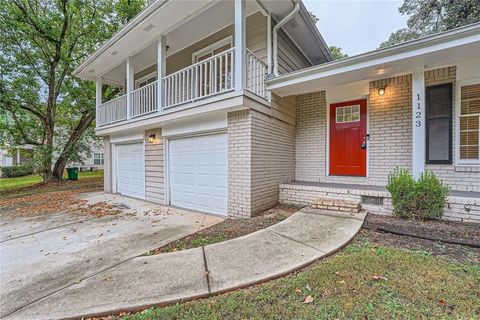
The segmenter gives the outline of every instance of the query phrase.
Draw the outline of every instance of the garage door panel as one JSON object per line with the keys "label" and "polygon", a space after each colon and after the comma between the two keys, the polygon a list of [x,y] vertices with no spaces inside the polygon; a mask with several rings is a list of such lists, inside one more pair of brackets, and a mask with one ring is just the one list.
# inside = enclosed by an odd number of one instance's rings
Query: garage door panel
{"label": "garage door panel", "polygon": [[227,134],[217,134],[171,140],[169,144],[170,199],[172,205],[183,207],[196,210],[220,214],[227,214],[227,177]]}
{"label": "garage door panel", "polygon": [[116,178],[117,192],[123,194],[134,197],[144,198],[145,190],[145,177],[144,164],[143,143],[131,143],[133,144],[117,145],[116,148]]}

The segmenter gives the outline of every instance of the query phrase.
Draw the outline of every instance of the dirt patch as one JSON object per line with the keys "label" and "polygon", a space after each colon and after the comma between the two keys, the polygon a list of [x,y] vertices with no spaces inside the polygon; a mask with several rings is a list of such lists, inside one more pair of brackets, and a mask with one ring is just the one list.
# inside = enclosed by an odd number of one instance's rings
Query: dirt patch
{"label": "dirt patch", "polygon": [[2,193],[0,203],[0,214],[8,214],[14,217],[34,216],[65,211],[77,214],[86,214],[96,216],[113,215],[121,213],[123,211],[114,205],[103,202],[99,202],[94,204],[88,204],[87,201],[78,199],[78,194],[84,192],[101,191],[103,188],[103,178],[89,178],[76,181],[65,181],[39,184]]}
{"label": "dirt patch", "polygon": [[385,216],[369,214],[364,224],[364,228],[376,231],[399,233],[415,237],[424,238],[429,238],[430,240],[454,243],[455,244],[464,244],[474,246],[480,246],[480,223],[470,223],[447,221],[438,221],[410,220],[402,219],[390,216]]}
{"label": "dirt patch", "polygon": [[249,219],[228,219],[198,232],[159,248],[148,252],[146,255],[150,255],[176,251],[183,250],[220,242],[240,237],[268,227],[281,221],[286,219],[299,209],[299,207],[280,205],[260,213]]}
{"label": "dirt patch", "polygon": [[[427,254],[447,257],[456,261],[466,261],[476,263],[480,263],[480,248],[456,244],[447,243],[443,241],[452,241],[465,242],[469,244],[480,244],[480,224],[444,221],[417,221],[400,219],[395,217],[369,214],[366,219],[364,227],[355,241],[368,241],[375,245],[387,246],[396,248],[400,248],[418,251],[423,251]],[[414,236],[405,236],[388,232],[388,230],[392,230],[396,233],[405,233]],[[416,236],[433,238],[439,240],[433,241],[416,237]]]}

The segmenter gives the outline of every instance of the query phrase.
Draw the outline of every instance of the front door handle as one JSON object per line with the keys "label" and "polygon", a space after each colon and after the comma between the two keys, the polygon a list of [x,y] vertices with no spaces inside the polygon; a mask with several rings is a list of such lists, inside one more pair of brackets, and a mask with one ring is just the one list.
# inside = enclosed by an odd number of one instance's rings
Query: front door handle
{"label": "front door handle", "polygon": [[369,134],[368,134],[364,136],[363,139],[361,146],[361,149],[365,150],[367,147],[367,140],[369,140],[369,136],[370,138]]}

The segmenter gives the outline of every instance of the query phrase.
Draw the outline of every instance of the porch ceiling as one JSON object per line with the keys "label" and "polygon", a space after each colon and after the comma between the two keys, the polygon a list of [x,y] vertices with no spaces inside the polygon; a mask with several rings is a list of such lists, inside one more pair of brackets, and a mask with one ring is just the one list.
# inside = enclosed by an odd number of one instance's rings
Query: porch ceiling
{"label": "porch ceiling", "polygon": [[267,88],[282,96],[301,94],[323,90],[332,87],[357,81],[382,79],[397,75],[409,73],[416,67],[423,66],[427,69],[454,64],[463,61],[471,60],[480,58],[480,23],[470,26],[413,41],[403,44],[350,57],[339,61],[335,61],[278,77],[267,81]]}

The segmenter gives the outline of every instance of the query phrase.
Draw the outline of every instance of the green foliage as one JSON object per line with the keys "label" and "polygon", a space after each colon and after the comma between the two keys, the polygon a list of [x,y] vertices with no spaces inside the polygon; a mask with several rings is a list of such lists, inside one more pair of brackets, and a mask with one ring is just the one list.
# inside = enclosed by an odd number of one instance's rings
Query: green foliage
{"label": "green foliage", "polygon": [[409,16],[407,23],[407,27],[399,30],[391,34],[389,39],[381,44],[380,47],[385,47],[411,40],[428,35],[475,23],[480,21],[480,0],[460,0],[456,1],[448,0],[405,0],[399,10],[400,14]]}
{"label": "green foliage", "polygon": [[[97,48],[99,43],[106,41],[127,21],[137,14],[144,6],[144,0],[100,0],[94,1],[80,0],[0,0],[0,64],[2,68],[2,75],[0,79],[0,132],[6,132],[11,139],[11,145],[15,146],[29,144],[36,146],[36,167],[46,181],[60,179],[65,165],[70,162],[78,162],[79,156],[87,151],[94,135],[95,105],[95,87],[93,83],[76,78],[72,75],[74,68]],[[106,90],[105,101],[116,95],[118,91]]]}
{"label": "green foliage", "polygon": [[441,180],[431,171],[424,171],[416,183],[416,203],[417,215],[424,219],[431,219],[436,220],[441,218],[443,214],[449,192],[449,188],[443,184]]}
{"label": "green foliage", "polygon": [[118,0],[115,6],[116,11],[118,15],[118,17],[123,23],[127,23],[128,22],[132,19],[142,10],[145,5],[145,0]]}
{"label": "green foliage", "polygon": [[404,218],[408,218],[412,216],[412,203],[414,203],[415,195],[415,181],[409,171],[405,169],[395,169],[393,173],[389,174],[388,178],[388,182],[386,188],[390,193],[392,198],[393,212],[396,216]]}
{"label": "green foliage", "polygon": [[334,59],[334,60],[338,60],[343,59],[347,57],[348,57],[348,55],[342,52],[342,48],[337,46],[332,45],[332,46],[329,47],[331,53]]}
{"label": "green foliage", "polygon": [[449,192],[448,187],[443,184],[441,180],[437,178],[433,172],[429,171],[424,172],[417,181],[414,179],[408,170],[404,169],[396,169],[394,172],[389,174],[388,178],[387,189],[390,193],[392,198],[393,212],[396,216],[403,218],[439,219],[442,217]]}
{"label": "green foliage", "polygon": [[33,173],[32,167],[29,165],[17,165],[13,166],[3,166],[1,170],[2,178],[9,178],[20,177],[28,175]]}

